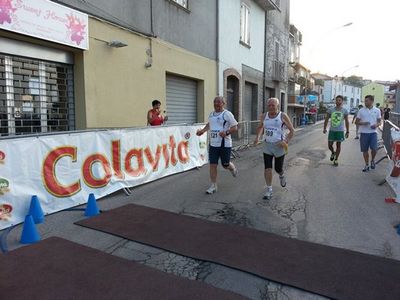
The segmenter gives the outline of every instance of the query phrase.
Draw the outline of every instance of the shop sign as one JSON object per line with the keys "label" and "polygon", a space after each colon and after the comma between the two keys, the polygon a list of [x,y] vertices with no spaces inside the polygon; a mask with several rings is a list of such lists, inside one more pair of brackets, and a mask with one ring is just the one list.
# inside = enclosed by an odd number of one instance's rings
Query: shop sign
{"label": "shop sign", "polygon": [[88,37],[88,15],[47,0],[0,0],[0,29],[7,30],[34,37],[63,44],[74,47],[87,50],[89,46]]}

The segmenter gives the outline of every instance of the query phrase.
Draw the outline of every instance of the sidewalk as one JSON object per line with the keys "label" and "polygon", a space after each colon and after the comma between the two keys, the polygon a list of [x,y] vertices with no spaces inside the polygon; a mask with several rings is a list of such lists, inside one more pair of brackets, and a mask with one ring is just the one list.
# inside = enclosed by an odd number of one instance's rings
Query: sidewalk
{"label": "sidewalk", "polygon": [[311,127],[311,128],[313,127],[324,123],[324,120],[319,120],[321,121],[318,121],[315,123],[308,125],[299,126],[295,128],[295,132],[303,130]]}

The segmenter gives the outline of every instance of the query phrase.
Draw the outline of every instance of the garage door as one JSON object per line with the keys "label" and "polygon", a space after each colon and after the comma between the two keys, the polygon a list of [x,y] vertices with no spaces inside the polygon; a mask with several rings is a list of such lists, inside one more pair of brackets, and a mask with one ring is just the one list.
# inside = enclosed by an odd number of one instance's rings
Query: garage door
{"label": "garage door", "polygon": [[197,82],[193,80],[177,76],[167,75],[166,82],[166,103],[168,119],[168,124],[189,123],[189,124],[197,122]]}

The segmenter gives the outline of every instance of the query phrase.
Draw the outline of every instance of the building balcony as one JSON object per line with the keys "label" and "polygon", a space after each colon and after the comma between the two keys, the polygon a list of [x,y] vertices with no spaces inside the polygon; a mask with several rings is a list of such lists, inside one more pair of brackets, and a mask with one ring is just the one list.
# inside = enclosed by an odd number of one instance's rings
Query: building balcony
{"label": "building balcony", "polygon": [[255,2],[261,6],[264,10],[279,10],[280,12],[280,0],[255,0]]}

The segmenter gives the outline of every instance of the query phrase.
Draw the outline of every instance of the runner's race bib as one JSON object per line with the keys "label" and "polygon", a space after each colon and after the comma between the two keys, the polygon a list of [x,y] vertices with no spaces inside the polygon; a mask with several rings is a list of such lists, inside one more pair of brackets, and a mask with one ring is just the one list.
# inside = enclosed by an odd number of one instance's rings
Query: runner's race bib
{"label": "runner's race bib", "polygon": [[281,140],[281,136],[279,135],[278,130],[277,128],[267,128],[265,129],[265,133],[264,135],[265,141],[270,142],[277,142]]}
{"label": "runner's race bib", "polygon": [[221,143],[222,139],[222,138],[219,134],[219,130],[211,130],[210,133],[210,137],[212,144],[219,143]]}

